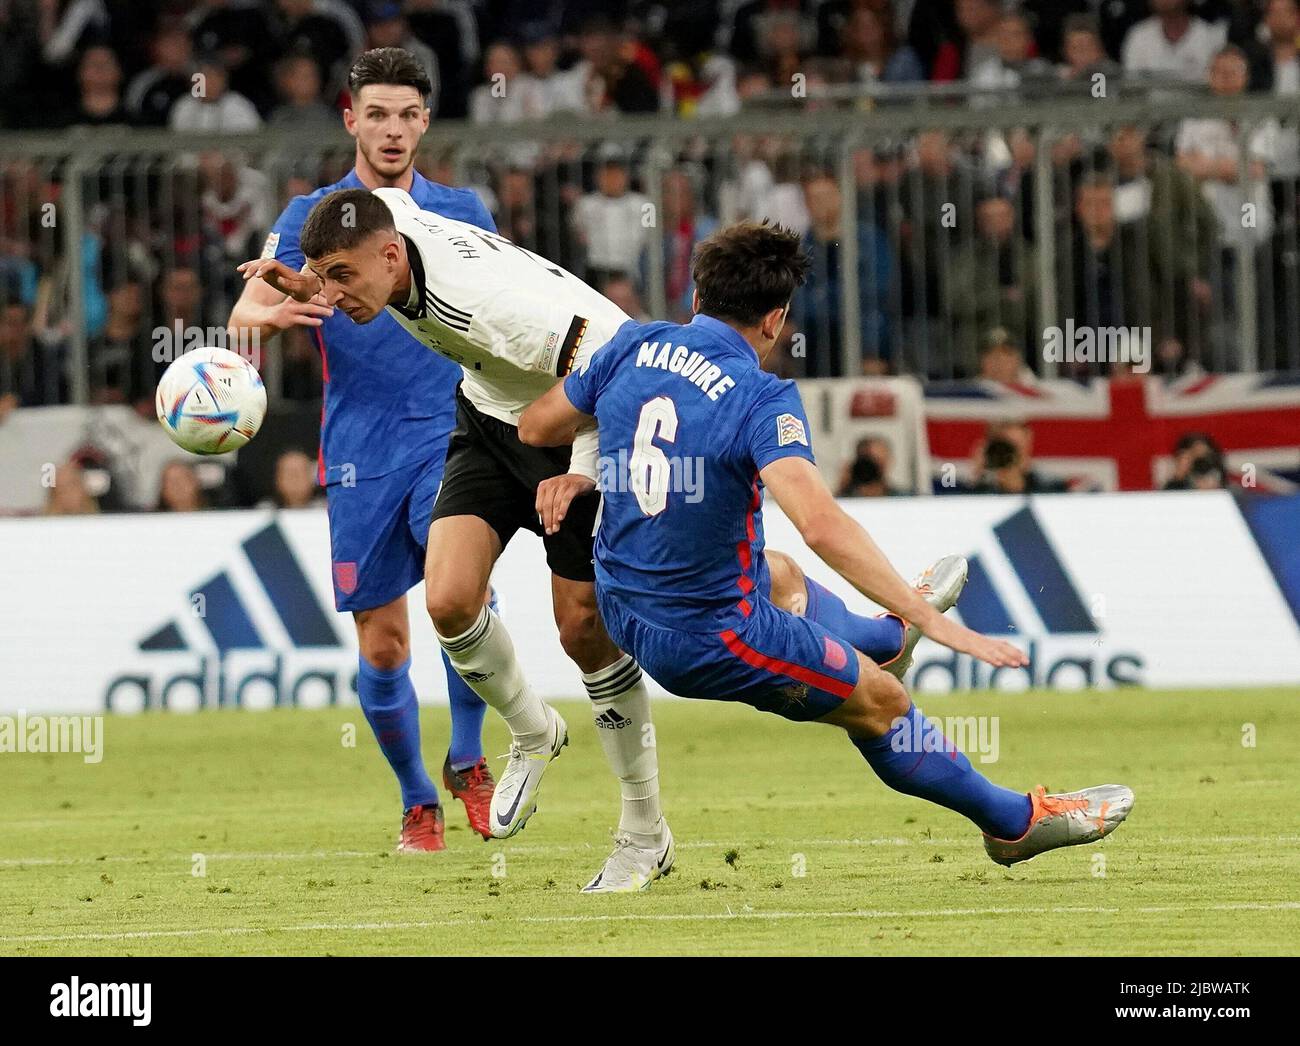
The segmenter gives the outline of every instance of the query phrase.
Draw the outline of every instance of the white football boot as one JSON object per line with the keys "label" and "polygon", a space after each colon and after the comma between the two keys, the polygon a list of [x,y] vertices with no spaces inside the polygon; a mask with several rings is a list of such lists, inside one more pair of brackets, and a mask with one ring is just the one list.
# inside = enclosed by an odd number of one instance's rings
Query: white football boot
{"label": "white football boot", "polygon": [[638,847],[626,833],[615,836],[615,848],[597,874],[580,892],[589,894],[602,893],[627,893],[645,890],[657,879],[668,875],[672,868],[675,855],[673,835],[664,821],[659,843],[651,847]]}
{"label": "white football boot", "polygon": [[1030,793],[1032,808],[1030,824],[1023,836],[1015,840],[1003,840],[984,835],[985,852],[998,864],[1009,866],[1055,848],[1094,842],[1111,833],[1126,819],[1134,804],[1134,792],[1125,786],[1111,784],[1092,787],[1069,793],[1047,794],[1041,785]]}
{"label": "white football boot", "polygon": [[490,826],[492,837],[502,839],[511,837],[524,828],[527,821],[537,809],[537,793],[542,777],[550,763],[568,743],[567,725],[560,715],[548,706],[552,721],[551,740],[537,748],[526,749],[515,743],[511,744],[507,766],[496,785],[491,801]]}
{"label": "white football boot", "polygon": [[[925,570],[913,582],[913,587],[921,592],[925,601],[942,614],[955,605],[966,583],[968,575],[967,559],[958,555],[949,555],[943,557]],[[901,680],[913,662],[913,651],[922,635],[920,629],[910,622],[905,627],[903,643],[899,655],[881,669]]]}

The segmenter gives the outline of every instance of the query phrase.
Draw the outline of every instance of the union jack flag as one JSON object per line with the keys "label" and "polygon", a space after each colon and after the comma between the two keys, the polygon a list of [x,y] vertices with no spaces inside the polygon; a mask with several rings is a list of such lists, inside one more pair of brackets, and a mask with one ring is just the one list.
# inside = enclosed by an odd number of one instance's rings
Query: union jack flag
{"label": "union jack flag", "polygon": [[992,421],[1025,421],[1033,434],[1033,466],[1076,483],[1108,490],[1144,490],[1161,487],[1173,471],[1173,451],[1178,438],[1191,431],[1208,434],[1224,449],[1231,482],[1277,493],[1300,491],[1300,373],[1189,376],[1169,383],[1153,376],[1095,379],[1086,386],[1062,379],[1029,385],[976,381],[931,384],[925,391],[926,426],[931,458],[936,470],[949,461],[965,469]]}

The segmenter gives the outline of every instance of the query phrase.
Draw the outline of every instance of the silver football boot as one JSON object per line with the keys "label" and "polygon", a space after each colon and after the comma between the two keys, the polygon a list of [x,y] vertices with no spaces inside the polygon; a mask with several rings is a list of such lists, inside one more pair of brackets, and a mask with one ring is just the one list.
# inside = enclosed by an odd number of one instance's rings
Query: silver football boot
{"label": "silver football boot", "polygon": [[[955,605],[967,581],[968,571],[967,559],[959,555],[949,555],[943,557],[925,570],[913,582],[913,587],[921,592],[925,601],[942,614]],[[881,669],[901,680],[913,662],[913,651],[922,635],[920,629],[910,622],[906,625],[903,643],[899,655]]]}
{"label": "silver football boot", "polygon": [[1126,819],[1134,804],[1134,793],[1127,786],[1108,784],[1066,793],[1048,794],[1041,785],[1029,794],[1033,806],[1029,829],[1017,840],[1003,840],[984,835],[985,852],[998,864],[1010,866],[1052,849],[1097,841],[1111,833]]}

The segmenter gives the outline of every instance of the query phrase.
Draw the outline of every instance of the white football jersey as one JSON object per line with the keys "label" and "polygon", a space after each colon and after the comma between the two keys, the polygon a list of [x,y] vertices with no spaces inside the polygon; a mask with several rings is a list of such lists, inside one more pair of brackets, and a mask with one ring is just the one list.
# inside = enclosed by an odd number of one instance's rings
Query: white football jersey
{"label": "white football jersey", "polygon": [[[373,190],[391,210],[397,228],[417,250],[411,252],[412,296],[405,307],[389,306],[390,313],[421,343],[461,365],[464,373],[463,393],[480,412],[516,426],[522,410],[583,362],[630,318],[616,305],[566,270],[494,233],[419,208],[407,192],[393,187]],[[592,429],[575,439],[571,470],[596,478],[596,433]]]}

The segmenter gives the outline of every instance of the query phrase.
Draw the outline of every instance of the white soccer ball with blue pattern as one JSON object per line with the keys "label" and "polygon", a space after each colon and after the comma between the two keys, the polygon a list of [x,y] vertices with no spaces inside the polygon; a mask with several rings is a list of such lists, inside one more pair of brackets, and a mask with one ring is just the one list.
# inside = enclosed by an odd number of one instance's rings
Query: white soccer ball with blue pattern
{"label": "white soccer ball with blue pattern", "polygon": [[160,380],[156,395],[156,410],[160,422],[176,444],[195,454],[210,455],[225,453],[243,446],[256,435],[264,419],[267,403],[265,387],[255,367],[242,356],[223,348],[209,347],[186,352],[170,364]]}

